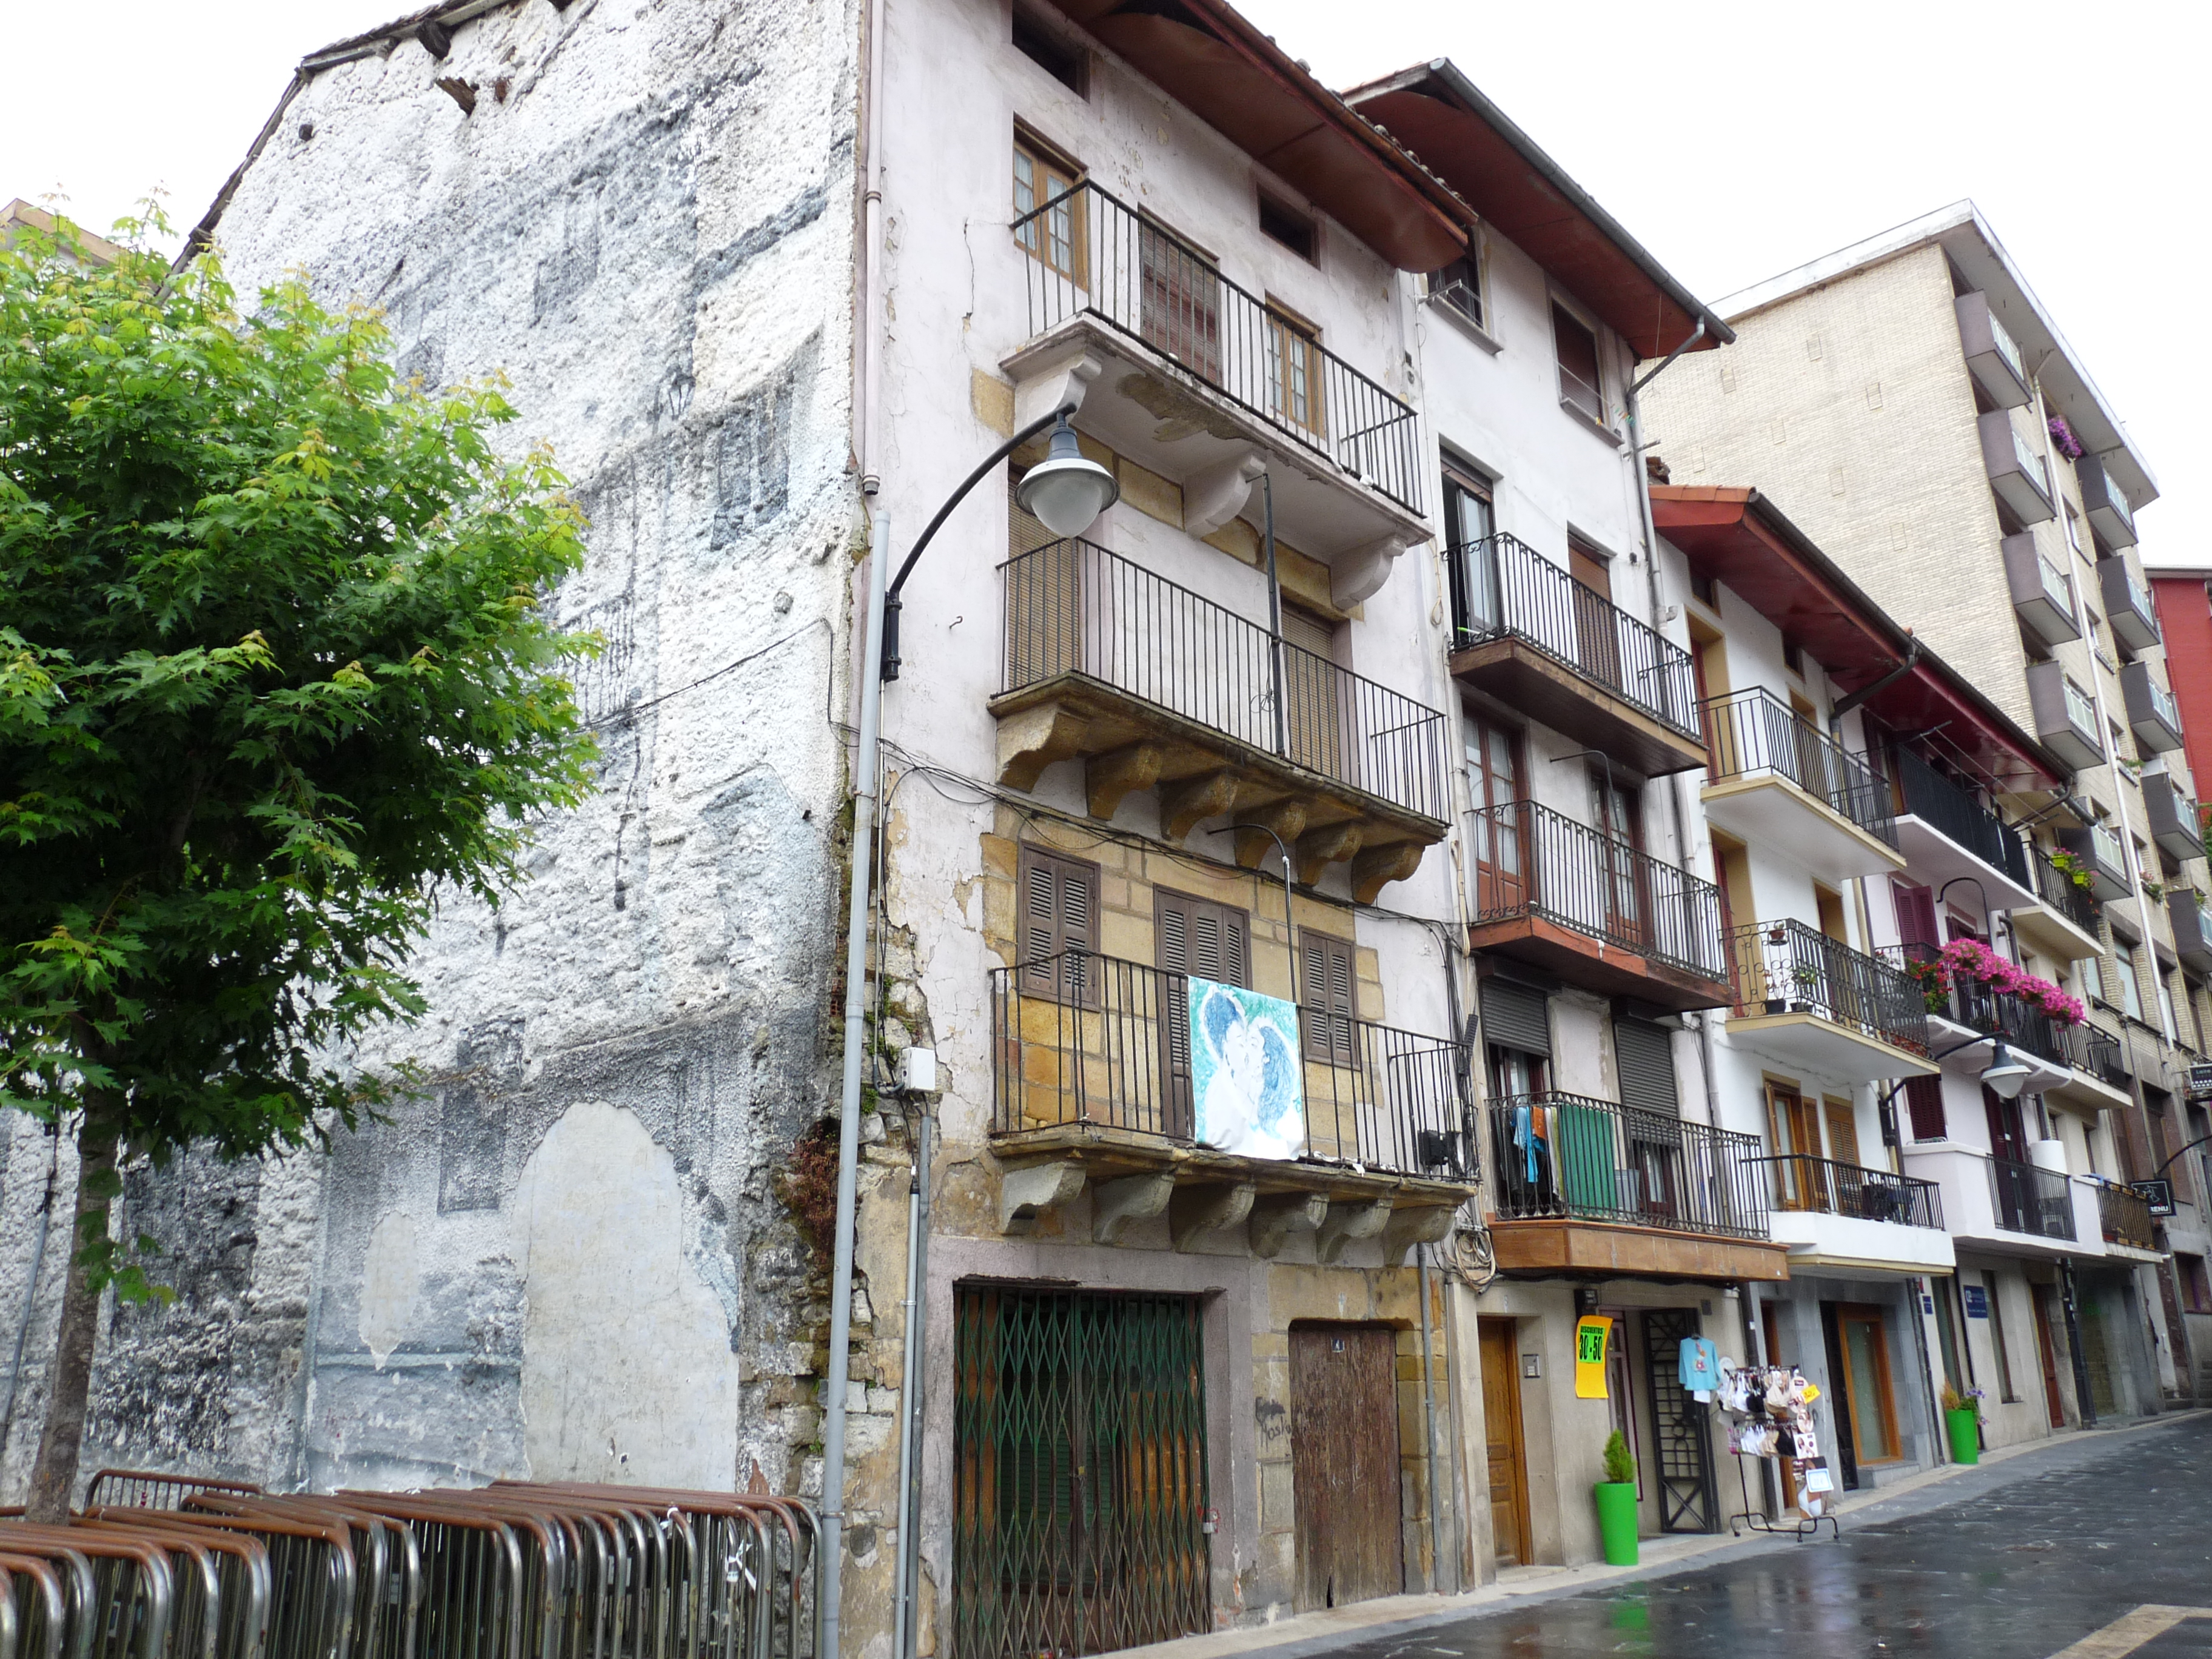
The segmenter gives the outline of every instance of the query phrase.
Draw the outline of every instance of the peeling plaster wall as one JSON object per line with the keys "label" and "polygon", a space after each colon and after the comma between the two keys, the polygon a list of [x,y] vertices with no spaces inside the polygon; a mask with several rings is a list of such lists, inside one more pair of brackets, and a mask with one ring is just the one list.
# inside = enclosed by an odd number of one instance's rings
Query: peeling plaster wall
{"label": "peeling plaster wall", "polygon": [[[216,228],[241,295],[299,265],[325,301],[382,307],[402,365],[432,384],[503,373],[519,416],[501,443],[550,442],[590,520],[588,566],[557,593],[559,619],[605,637],[579,688],[604,745],[597,796],[544,825],[528,886],[496,911],[448,901],[418,963],[431,1012],[359,1057],[365,1066],[418,1058],[438,1086],[321,1155],[228,1170],[197,1159],[130,1178],[120,1224],[162,1241],[176,1305],[112,1310],[104,1330],[84,1464],[172,1465],[314,1485],[448,1483],[531,1474],[728,1487],[761,1474],[781,1491],[809,1478],[823,1306],[811,1256],[772,1186],[797,1136],[834,1102],[834,1054],[823,1050],[838,919],[846,590],[860,525],[849,453],[856,9],[850,0],[666,1],[649,6],[519,0],[458,28],[443,62],[412,40],[314,75],[286,108]],[[0,1212],[0,1312],[21,1310],[47,1159],[35,1125],[9,1125]],[[64,1241],[50,1240],[3,1467],[17,1492],[36,1445]],[[435,86],[441,76],[474,85],[473,114]]]}

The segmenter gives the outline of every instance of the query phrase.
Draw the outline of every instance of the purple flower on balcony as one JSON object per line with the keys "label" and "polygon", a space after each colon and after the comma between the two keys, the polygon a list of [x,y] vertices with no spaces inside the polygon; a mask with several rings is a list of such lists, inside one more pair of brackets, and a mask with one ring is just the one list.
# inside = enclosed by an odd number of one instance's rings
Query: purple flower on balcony
{"label": "purple flower on balcony", "polygon": [[2051,438],[2062,454],[2071,459],[2080,459],[2085,453],[2084,447],[2070,429],[2070,426],[2063,416],[2054,415],[2048,419],[2048,428]]}

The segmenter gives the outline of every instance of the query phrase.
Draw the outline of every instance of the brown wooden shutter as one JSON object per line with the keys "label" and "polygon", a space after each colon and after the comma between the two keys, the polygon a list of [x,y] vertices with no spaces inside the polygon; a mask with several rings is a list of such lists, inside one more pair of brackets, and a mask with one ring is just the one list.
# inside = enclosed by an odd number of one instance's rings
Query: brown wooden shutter
{"label": "brown wooden shutter", "polygon": [[1005,569],[1006,640],[1005,690],[1018,690],[1079,668],[1082,660],[1084,560],[1077,544],[1058,538],[1020,504],[1016,489],[1026,469],[1010,464],[1007,477],[1009,558]]}
{"label": "brown wooden shutter", "polygon": [[1193,975],[1243,988],[1249,988],[1249,914],[1242,909],[1156,888],[1156,963],[1160,969],[1158,1022],[1164,1079],[1162,1132],[1187,1139],[1194,1131],[1189,1074],[1188,977]]}
{"label": "brown wooden shutter", "polygon": [[1022,846],[1018,860],[1018,950],[1024,991],[1048,994],[1061,991],[1094,995],[1097,975],[1094,963],[1081,957],[1069,957],[1064,953],[1096,951],[1100,871],[1096,865]]}
{"label": "brown wooden shutter", "polygon": [[1355,1015],[1353,946],[1350,941],[1307,930],[1301,933],[1300,994],[1304,1011],[1302,1018],[1306,1057],[1324,1064],[1351,1066],[1355,1061],[1354,1024]]}
{"label": "brown wooden shutter", "polygon": [[1947,1139],[1948,1136],[1942,1077],[1916,1077],[1908,1080],[1905,1090],[1911,1135],[1916,1141]]}

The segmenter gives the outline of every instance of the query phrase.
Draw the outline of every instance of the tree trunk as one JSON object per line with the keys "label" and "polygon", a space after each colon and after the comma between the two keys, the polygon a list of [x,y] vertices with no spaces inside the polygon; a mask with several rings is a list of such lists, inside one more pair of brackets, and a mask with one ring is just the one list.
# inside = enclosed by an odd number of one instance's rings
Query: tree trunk
{"label": "tree trunk", "polygon": [[[79,1136],[79,1166],[65,1286],[52,1368],[50,1371],[46,1418],[27,1495],[27,1521],[62,1525],[69,1516],[79,1464],[96,1339],[100,1296],[85,1259],[87,1243],[104,1237],[110,1199],[100,1194],[116,1165],[117,1143],[112,1135],[95,1138],[88,1125]],[[87,1218],[97,1215],[93,1241],[87,1240]]]}

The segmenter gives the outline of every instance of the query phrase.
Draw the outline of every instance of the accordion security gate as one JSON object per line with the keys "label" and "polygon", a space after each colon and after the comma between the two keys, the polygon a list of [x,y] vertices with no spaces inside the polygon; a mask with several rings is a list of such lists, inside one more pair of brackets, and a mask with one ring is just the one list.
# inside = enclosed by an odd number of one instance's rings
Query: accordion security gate
{"label": "accordion security gate", "polygon": [[955,1429],[956,1473],[951,1652],[954,1659],[1030,1659],[1108,1651],[1202,1632],[1211,1627],[1202,1327],[1200,1301],[1187,1297],[963,1285],[957,1292]]}

